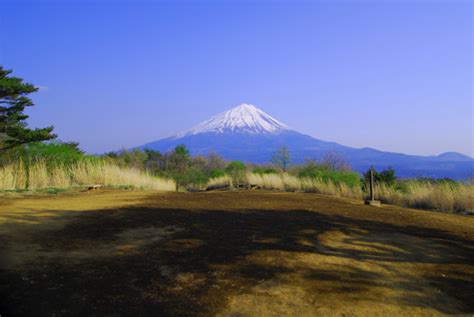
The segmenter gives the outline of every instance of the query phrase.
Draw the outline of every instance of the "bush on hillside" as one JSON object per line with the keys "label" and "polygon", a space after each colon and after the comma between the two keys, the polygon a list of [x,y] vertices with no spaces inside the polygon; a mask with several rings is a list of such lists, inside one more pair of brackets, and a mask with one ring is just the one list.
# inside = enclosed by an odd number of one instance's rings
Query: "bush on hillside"
{"label": "bush on hillside", "polygon": [[379,184],[383,184],[391,187],[392,186],[396,185],[396,182],[397,178],[395,174],[395,170],[391,167],[390,167],[379,172],[373,167],[372,168],[366,171],[363,175],[364,183],[367,184],[370,180],[370,172],[372,169],[375,183]]}
{"label": "bush on hillside", "polygon": [[220,168],[216,168],[210,171],[210,178],[217,178],[222,177],[226,175],[225,170]]}
{"label": "bush on hillside", "polygon": [[256,174],[262,174],[260,175],[267,174],[277,174],[278,172],[275,168],[262,166],[257,166],[253,168],[252,172]]}
{"label": "bush on hillside", "polygon": [[143,151],[136,149],[130,151],[126,149],[123,149],[117,152],[110,152],[105,154],[104,157],[114,163],[122,167],[131,167],[139,169],[143,169],[147,158],[147,153]]}
{"label": "bush on hillside", "polygon": [[244,178],[246,167],[244,163],[240,161],[231,161],[225,169],[225,171],[231,178],[234,184],[236,184],[241,183],[244,179]]}
{"label": "bush on hillside", "polygon": [[0,166],[5,166],[15,162],[20,161],[27,165],[40,161],[44,163],[48,169],[60,165],[66,167],[88,159],[90,161],[97,160],[97,158],[93,156],[87,155],[78,147],[78,143],[57,141],[53,141],[51,142],[46,142],[42,143],[40,142],[32,143],[20,146],[5,152],[0,157]]}
{"label": "bush on hillside", "polygon": [[331,182],[335,184],[344,184],[351,187],[355,187],[360,185],[360,177],[357,173],[349,171],[341,170],[337,170],[329,168],[328,165],[319,164],[313,160],[309,160],[297,170],[298,177],[303,178],[307,178],[316,179],[320,180],[324,182]]}

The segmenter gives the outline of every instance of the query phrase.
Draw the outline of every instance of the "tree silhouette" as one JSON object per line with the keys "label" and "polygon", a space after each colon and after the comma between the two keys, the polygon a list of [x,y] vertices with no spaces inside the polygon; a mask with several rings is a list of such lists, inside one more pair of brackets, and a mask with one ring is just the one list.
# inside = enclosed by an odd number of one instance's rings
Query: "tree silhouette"
{"label": "tree silhouette", "polygon": [[285,146],[281,146],[277,151],[273,153],[271,161],[272,163],[285,172],[286,172],[291,161],[291,156],[289,151],[287,147]]}

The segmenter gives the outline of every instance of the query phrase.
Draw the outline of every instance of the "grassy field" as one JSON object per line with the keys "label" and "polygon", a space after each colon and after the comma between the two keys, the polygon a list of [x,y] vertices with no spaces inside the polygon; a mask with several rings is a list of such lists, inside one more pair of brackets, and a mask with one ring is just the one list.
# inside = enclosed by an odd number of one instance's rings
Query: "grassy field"
{"label": "grassy field", "polygon": [[313,194],[260,191],[239,191],[192,193],[140,191],[102,191],[85,193],[69,193],[52,196],[36,196],[0,198],[0,316],[122,315],[197,316],[354,316],[380,315],[431,316],[453,314],[473,315],[474,308],[474,217],[391,207],[377,208],[349,200]]}

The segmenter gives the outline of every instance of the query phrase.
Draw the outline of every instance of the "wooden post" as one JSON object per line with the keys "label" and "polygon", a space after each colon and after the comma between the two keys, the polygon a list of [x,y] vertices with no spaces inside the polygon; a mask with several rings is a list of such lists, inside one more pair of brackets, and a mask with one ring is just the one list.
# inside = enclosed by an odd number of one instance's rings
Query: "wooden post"
{"label": "wooden post", "polygon": [[373,201],[375,200],[374,193],[374,175],[372,167],[370,170],[370,200]]}
{"label": "wooden post", "polygon": [[380,207],[382,202],[375,200],[374,185],[375,185],[374,180],[374,170],[372,167],[369,172],[369,181],[370,199],[365,200],[365,204],[368,205],[376,206]]}

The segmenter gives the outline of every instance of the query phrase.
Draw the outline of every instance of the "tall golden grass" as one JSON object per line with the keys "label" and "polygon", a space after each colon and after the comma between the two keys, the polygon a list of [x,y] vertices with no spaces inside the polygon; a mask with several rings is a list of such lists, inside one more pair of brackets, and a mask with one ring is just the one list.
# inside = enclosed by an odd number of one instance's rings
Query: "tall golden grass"
{"label": "tall golden grass", "polygon": [[467,184],[455,183],[457,184],[445,183],[433,183],[414,181],[410,181],[405,184],[405,188],[403,192],[388,186],[380,184],[375,187],[375,198],[385,203],[407,207],[441,211],[453,212],[474,211],[474,184],[471,183]]}
{"label": "tall golden grass", "polygon": [[227,175],[219,177],[209,179],[208,184],[207,182],[207,187],[225,187],[229,186],[230,187],[234,186],[233,182],[231,177]]}
{"label": "tall golden grass", "polygon": [[[256,185],[263,189],[281,190],[290,191],[301,191],[340,196],[341,197],[358,198],[362,199],[363,193],[359,187],[350,187],[342,182],[338,184],[330,181],[323,181],[318,179],[308,178],[300,178],[287,173],[272,173],[268,174],[246,173],[243,181],[249,186],[252,185]],[[217,177],[209,180],[208,187],[231,186],[236,186],[233,183],[232,178],[228,176]]]}
{"label": "tall golden grass", "polygon": [[45,161],[37,161],[26,165],[22,160],[0,167],[0,189],[4,190],[27,189],[54,188],[66,188],[76,186],[95,184],[101,184],[107,186],[131,186],[136,188],[162,190],[167,191],[174,191],[176,187],[174,180],[154,177],[147,173],[133,168],[125,168],[109,163],[101,161],[82,161],[75,164],[69,165],[48,166]]}
{"label": "tall golden grass", "polygon": [[[465,184],[459,183],[432,183],[413,180],[406,182],[403,191],[382,184],[376,185],[375,190],[376,199],[380,200],[384,203],[407,207],[452,212],[474,211],[474,182]],[[285,173],[275,174],[277,173],[267,174],[246,173],[245,178],[245,182],[249,185],[257,185],[263,189],[281,190],[290,191],[302,191],[357,199],[362,200],[366,194],[359,186],[351,187],[343,183],[337,183],[314,178],[301,178]],[[233,186],[232,178],[227,176],[211,179],[208,184],[210,186]]]}
{"label": "tall golden grass", "polygon": [[324,181],[320,179],[316,178],[304,178],[300,180],[302,184],[302,189],[307,192],[313,192],[321,194],[339,196],[337,197],[342,197],[358,199],[363,199],[364,194],[360,186],[355,186],[351,187],[344,183],[337,183],[329,181]]}

